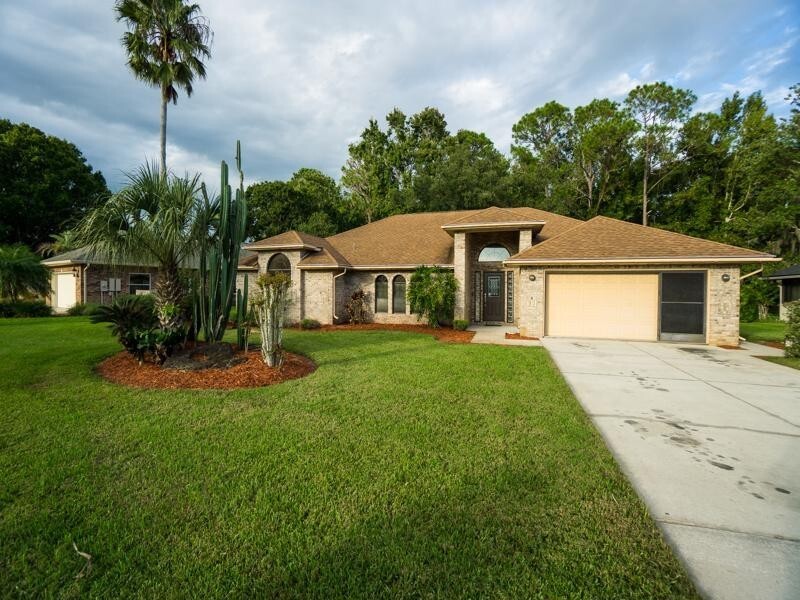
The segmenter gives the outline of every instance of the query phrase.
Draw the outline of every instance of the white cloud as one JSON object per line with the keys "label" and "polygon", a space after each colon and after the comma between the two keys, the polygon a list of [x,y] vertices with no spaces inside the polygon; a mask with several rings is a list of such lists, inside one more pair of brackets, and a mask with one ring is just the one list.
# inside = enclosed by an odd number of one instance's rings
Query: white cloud
{"label": "white cloud", "polygon": [[598,94],[601,96],[620,97],[625,95],[631,90],[642,83],[640,79],[632,77],[624,71],[612,79],[601,84],[598,88]]}
{"label": "white cloud", "polygon": [[449,101],[458,106],[468,106],[474,109],[493,112],[501,109],[508,103],[508,92],[502,85],[487,77],[482,77],[475,79],[466,79],[449,84],[444,91],[444,95]]}

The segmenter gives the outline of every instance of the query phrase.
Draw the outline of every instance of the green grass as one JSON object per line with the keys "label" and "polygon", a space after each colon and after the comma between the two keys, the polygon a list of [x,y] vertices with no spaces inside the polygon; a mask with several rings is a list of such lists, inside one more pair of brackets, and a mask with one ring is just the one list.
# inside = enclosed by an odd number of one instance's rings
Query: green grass
{"label": "green grass", "polygon": [[800,369],[800,358],[793,357],[775,356],[762,356],[761,358],[770,362],[786,366],[792,368],[796,369]]}
{"label": "green grass", "polygon": [[[102,381],[92,372],[95,363],[118,348],[103,326],[89,324],[85,318],[0,320],[0,596],[283,597],[613,597],[617,598],[694,597],[693,587],[543,349],[442,344],[426,336],[394,332],[286,332],[287,348],[311,356],[320,367],[312,376],[269,388],[224,392],[162,392],[127,389]],[[93,556],[91,572],[76,579],[84,564],[71,543]]]}
{"label": "green grass", "polygon": [[765,320],[747,323],[743,322],[740,325],[740,333],[746,340],[754,342],[778,342],[783,343],[785,337],[787,322],[776,320]]}

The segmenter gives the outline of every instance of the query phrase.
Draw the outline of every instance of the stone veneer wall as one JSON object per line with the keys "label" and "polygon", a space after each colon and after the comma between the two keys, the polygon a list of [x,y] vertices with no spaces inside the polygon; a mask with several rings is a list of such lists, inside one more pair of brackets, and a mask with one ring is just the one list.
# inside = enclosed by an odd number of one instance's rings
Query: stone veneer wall
{"label": "stone veneer wall", "polygon": [[491,271],[504,272],[503,313],[503,322],[506,322],[507,306],[507,278],[509,272],[513,274],[514,314],[514,323],[518,321],[517,307],[519,270],[515,268],[508,268],[503,266],[502,262],[492,262],[478,263],[478,257],[485,246],[491,244],[501,244],[505,246],[511,255],[517,254],[522,239],[526,235],[529,242],[531,238],[531,230],[519,232],[515,231],[501,232],[479,232],[466,234],[466,239],[464,247],[466,280],[464,287],[459,280],[459,294],[465,298],[465,319],[475,323],[475,306],[477,302],[482,302],[482,298],[477,296],[478,290],[474,289],[474,277],[476,272]]}
{"label": "stone veneer wall", "polygon": [[[589,272],[639,271],[655,272],[677,270],[702,270],[707,272],[706,309],[706,343],[713,345],[739,346],[739,300],[740,284],[739,280],[740,268],[736,265],[709,265],[635,266],[631,265],[616,267],[562,267],[546,269],[542,267],[522,267],[518,276],[519,304],[519,328],[522,335],[541,337],[545,336],[545,304],[546,292],[545,287],[547,271],[560,272],[572,271]],[[727,282],[722,282],[722,275],[727,273],[731,279]],[[530,280],[531,275],[535,276],[535,281]]]}

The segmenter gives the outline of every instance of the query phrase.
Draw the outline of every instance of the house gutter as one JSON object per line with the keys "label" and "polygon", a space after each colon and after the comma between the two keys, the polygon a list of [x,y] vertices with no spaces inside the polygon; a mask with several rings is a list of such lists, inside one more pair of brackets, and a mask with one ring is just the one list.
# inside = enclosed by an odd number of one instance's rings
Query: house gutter
{"label": "house gutter", "polygon": [[346,274],[348,268],[344,267],[342,273],[335,275],[332,279],[332,311],[333,319],[335,322],[338,318],[338,315],[336,313],[336,279]]}

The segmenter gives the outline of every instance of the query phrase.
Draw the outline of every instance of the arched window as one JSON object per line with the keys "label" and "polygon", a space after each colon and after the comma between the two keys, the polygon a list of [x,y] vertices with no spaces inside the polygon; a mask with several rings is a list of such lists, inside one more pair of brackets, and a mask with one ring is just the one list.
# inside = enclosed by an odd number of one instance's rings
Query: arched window
{"label": "arched window", "polygon": [[375,313],[388,313],[388,280],[384,275],[379,275],[375,280]]}
{"label": "arched window", "polygon": [[500,262],[510,257],[509,251],[501,244],[487,244],[481,251],[478,258],[478,262]]}
{"label": "arched window", "polygon": [[291,266],[289,260],[285,254],[277,253],[270,258],[267,265],[267,272],[271,274],[282,273],[291,278]]}
{"label": "arched window", "polygon": [[398,275],[393,278],[392,289],[392,313],[406,313],[406,280],[402,275]]}

